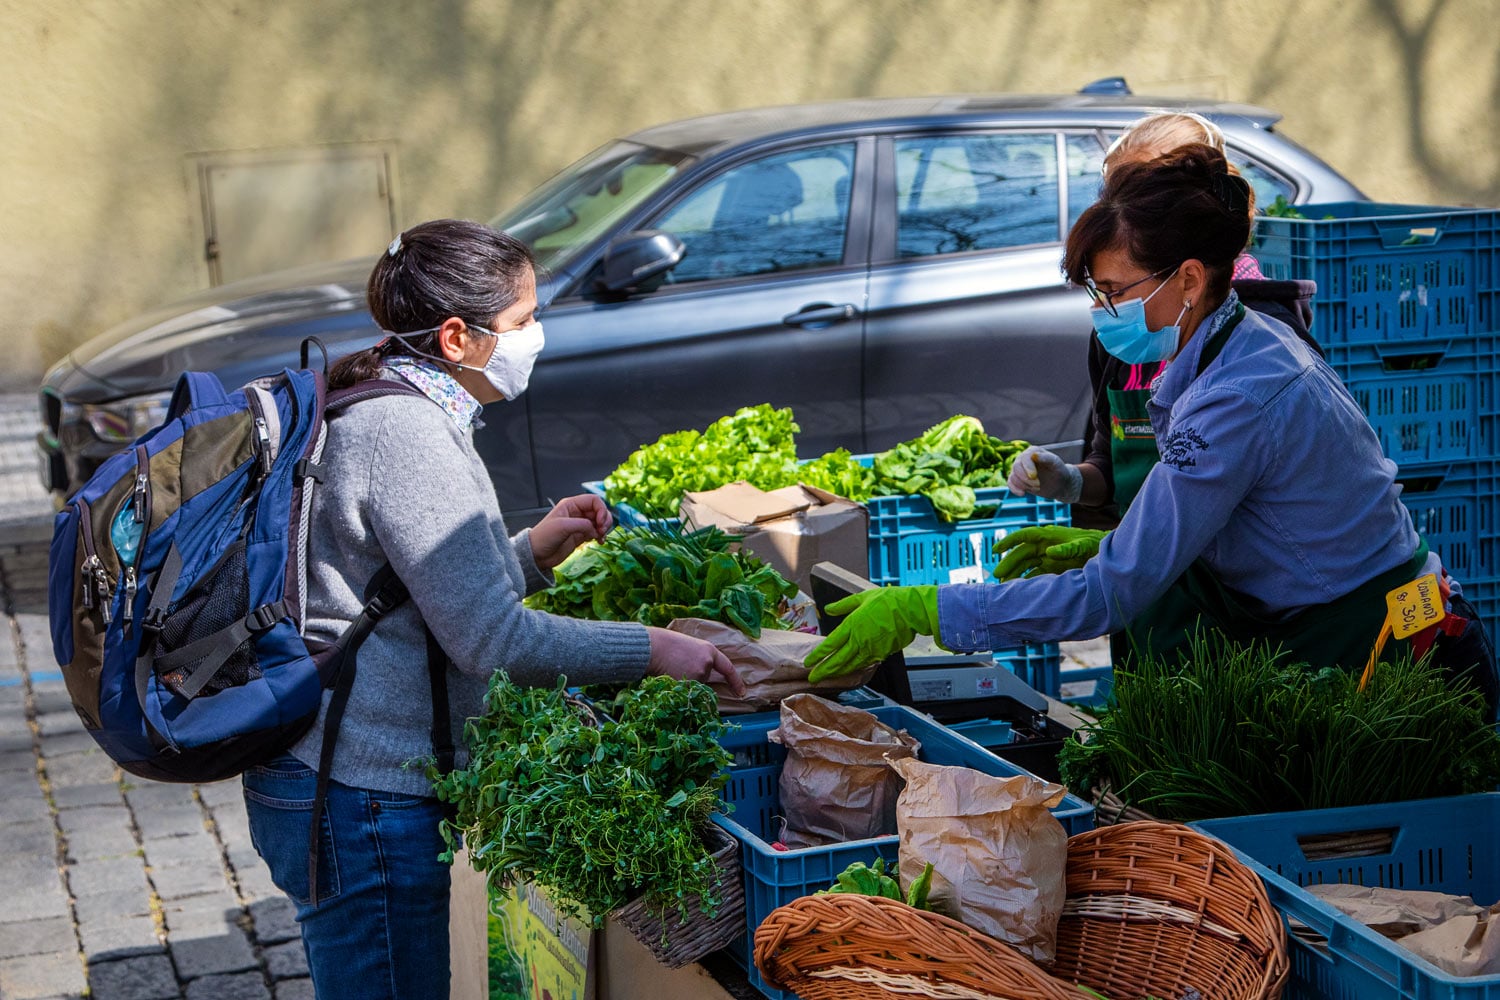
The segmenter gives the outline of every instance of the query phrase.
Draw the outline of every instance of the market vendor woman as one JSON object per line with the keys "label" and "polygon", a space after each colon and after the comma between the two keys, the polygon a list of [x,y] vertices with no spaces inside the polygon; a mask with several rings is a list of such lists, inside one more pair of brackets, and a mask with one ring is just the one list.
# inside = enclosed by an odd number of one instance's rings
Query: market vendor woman
{"label": "market vendor woman", "polygon": [[[1081,215],[1068,238],[1063,265],[1071,282],[1089,289],[1095,329],[1133,356],[1170,361],[1154,387],[1147,411],[1161,450],[1119,526],[1101,541],[1097,556],[1078,569],[992,584],[881,588],[856,595],[828,609],[847,620],[807,658],[816,678],[857,669],[928,633],[955,652],[1003,648],[1026,642],[1085,639],[1125,630],[1138,650],[1169,656],[1200,626],[1239,640],[1268,640],[1311,665],[1363,668],[1386,620],[1386,593],[1429,572],[1449,584],[1438,557],[1416,533],[1395,484],[1396,466],[1383,456],[1374,430],[1332,369],[1285,324],[1246,309],[1229,286],[1235,259],[1249,243],[1248,186],[1210,145],[1189,145],[1150,163],[1126,164],[1110,171],[1100,200]],[[1455,679],[1482,690],[1493,716],[1497,692],[1494,655],[1482,623],[1452,584],[1447,632],[1429,630],[1408,640],[1419,650],[1435,642],[1437,659]]]}

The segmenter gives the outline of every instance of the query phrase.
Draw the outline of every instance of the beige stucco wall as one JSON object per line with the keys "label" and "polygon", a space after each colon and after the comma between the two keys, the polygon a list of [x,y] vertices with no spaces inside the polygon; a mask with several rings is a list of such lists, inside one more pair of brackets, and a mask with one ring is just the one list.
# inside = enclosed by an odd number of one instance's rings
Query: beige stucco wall
{"label": "beige stucco wall", "polygon": [[1432,203],[1500,204],[1500,0],[630,0],[73,0],[0,0],[0,296],[6,304],[0,384],[25,384],[70,347],[119,320],[207,284],[200,205],[189,161],[194,154],[360,142],[393,143],[398,221],[404,224],[443,214],[485,219],[544,177],[607,138],[653,122],[736,107],[852,96],[977,91],[1069,91],[1096,77],[1124,74],[1138,93],[1191,94],[1263,104],[1285,113],[1285,129],[1379,199]]}

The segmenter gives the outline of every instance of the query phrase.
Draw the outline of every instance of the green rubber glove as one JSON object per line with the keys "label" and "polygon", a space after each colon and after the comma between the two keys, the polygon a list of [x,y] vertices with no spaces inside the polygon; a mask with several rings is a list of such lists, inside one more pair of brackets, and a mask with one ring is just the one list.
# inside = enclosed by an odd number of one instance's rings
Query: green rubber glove
{"label": "green rubber glove", "polygon": [[857,593],[833,603],[825,609],[830,616],[846,616],[843,622],[806,657],[805,663],[810,669],[809,680],[814,683],[853,672],[880,661],[910,644],[917,634],[937,636],[938,630],[937,586],[881,587]]}
{"label": "green rubber glove", "polygon": [[993,554],[1004,557],[991,573],[999,580],[1007,581],[1027,575],[1053,574],[1080,567],[1096,555],[1106,531],[1060,526],[1034,526],[1013,531],[994,545]]}

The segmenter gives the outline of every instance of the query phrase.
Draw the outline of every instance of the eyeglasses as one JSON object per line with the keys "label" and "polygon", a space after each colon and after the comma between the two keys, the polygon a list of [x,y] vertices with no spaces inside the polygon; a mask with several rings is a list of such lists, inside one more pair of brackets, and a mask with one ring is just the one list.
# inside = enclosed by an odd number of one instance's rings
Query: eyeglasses
{"label": "eyeglasses", "polygon": [[1084,286],[1094,303],[1105,310],[1112,317],[1118,317],[1118,310],[1114,302],[1115,298],[1132,288],[1147,281],[1158,277],[1162,274],[1175,271],[1177,267],[1167,267],[1147,275],[1136,281],[1110,292],[1104,291],[1098,287],[1085,267]]}

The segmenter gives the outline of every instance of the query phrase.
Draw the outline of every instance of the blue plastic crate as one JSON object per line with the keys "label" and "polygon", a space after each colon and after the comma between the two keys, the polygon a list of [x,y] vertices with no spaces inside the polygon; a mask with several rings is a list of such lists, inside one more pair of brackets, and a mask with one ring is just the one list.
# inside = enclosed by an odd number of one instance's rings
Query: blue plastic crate
{"label": "blue plastic crate", "polygon": [[985,582],[999,561],[992,553],[993,545],[1013,530],[1034,525],[1070,525],[1070,505],[1033,496],[1016,497],[1003,487],[975,491],[980,506],[996,508],[990,516],[955,522],[941,522],[929,500],[920,496],[875,497],[869,501],[869,580],[880,585],[946,584],[956,582]]}
{"label": "blue plastic crate", "polygon": [[1408,467],[1401,470],[1397,480],[1402,486],[1401,500],[1413,517],[1413,523],[1440,556],[1448,572],[1457,578],[1467,594],[1470,580],[1486,580],[1500,577],[1500,458],[1479,461]]}
{"label": "blue plastic crate", "polygon": [[1385,374],[1345,377],[1346,386],[1376,432],[1385,455],[1400,465],[1474,459],[1495,455],[1495,373],[1480,375],[1456,371],[1427,374]]}
{"label": "blue plastic crate", "polygon": [[[827,846],[776,852],[769,845],[777,839],[780,813],[779,777],[786,750],[765,737],[780,723],[779,713],[761,713],[737,719],[741,728],[720,740],[736,757],[723,798],[735,806],[732,814],[713,818],[742,844],[741,857],[745,877],[747,933],[728,949],[745,968],[753,985],[775,1000],[795,997],[793,993],[772,989],[759,976],[750,957],[754,931],[773,909],[833,884],[837,875],[855,861],[872,863],[877,856],[896,861],[899,839],[894,835]],[[873,709],[872,714],[883,723],[907,731],[921,743],[919,759],[936,764],[967,766],[988,774],[1005,777],[1028,773],[928,717],[901,705]],[[1092,807],[1070,793],[1053,812],[1070,836],[1093,828]]]}
{"label": "blue plastic crate", "polygon": [[[1228,843],[1264,880],[1270,900],[1285,917],[1304,923],[1321,941],[1291,933],[1288,946],[1292,969],[1284,1000],[1500,1000],[1500,976],[1456,977],[1441,970],[1303,891],[1310,884],[1340,883],[1468,895],[1483,907],[1500,900],[1500,792],[1372,806],[1295,812],[1203,821],[1191,825]],[[1369,842],[1359,847],[1324,847],[1314,839],[1359,833]]]}
{"label": "blue plastic crate", "polygon": [[1323,344],[1334,345],[1465,337],[1500,328],[1496,315],[1495,250],[1500,241],[1500,210],[1350,202],[1298,206],[1305,219],[1258,217],[1253,252],[1268,278],[1316,280],[1313,334]]}
{"label": "blue plastic crate", "polygon": [[[1058,643],[1028,643],[1018,647],[995,651],[994,656],[995,662],[1005,667],[1035,690],[1051,697],[1059,697],[1061,688],[1061,651]],[[976,692],[974,697],[983,697],[986,693]]]}
{"label": "blue plastic crate", "polygon": [[592,481],[581,484],[584,490],[601,498],[611,512],[617,524],[626,527],[643,527],[656,526],[678,530],[682,524],[680,518],[650,518],[629,504],[609,501],[603,481]]}

